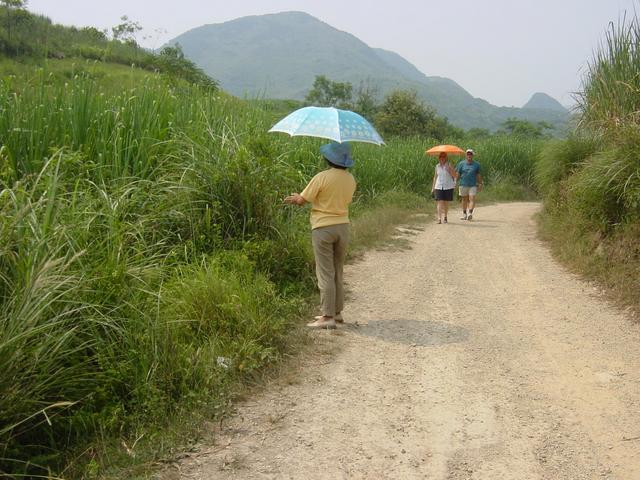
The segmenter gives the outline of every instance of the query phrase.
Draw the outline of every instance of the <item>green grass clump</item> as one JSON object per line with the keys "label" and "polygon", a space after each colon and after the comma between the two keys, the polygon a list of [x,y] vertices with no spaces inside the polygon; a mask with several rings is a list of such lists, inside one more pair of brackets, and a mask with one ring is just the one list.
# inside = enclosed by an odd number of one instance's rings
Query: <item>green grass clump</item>
{"label": "green grass clump", "polygon": [[535,166],[535,183],[542,194],[548,194],[558,188],[558,184],[564,181],[579,168],[580,164],[587,158],[597,151],[598,147],[597,141],[592,137],[586,136],[573,135],[563,140],[554,140],[549,142],[545,145],[540,153],[539,159]]}
{"label": "green grass clump", "polygon": [[149,355],[140,373],[148,377],[150,371],[159,381],[138,382],[142,386],[153,384],[159,391],[148,393],[142,392],[139,400],[160,398],[168,392],[173,403],[187,396],[198,396],[221,391],[222,386],[233,379],[233,375],[254,371],[277,359],[286,345],[289,331],[294,327],[294,321],[302,306],[302,302],[288,301],[280,296],[274,284],[263,275],[255,272],[253,264],[241,253],[232,252],[210,258],[203,258],[200,264],[180,268],[162,287],[157,321],[152,332],[147,335],[150,348],[143,350]]}

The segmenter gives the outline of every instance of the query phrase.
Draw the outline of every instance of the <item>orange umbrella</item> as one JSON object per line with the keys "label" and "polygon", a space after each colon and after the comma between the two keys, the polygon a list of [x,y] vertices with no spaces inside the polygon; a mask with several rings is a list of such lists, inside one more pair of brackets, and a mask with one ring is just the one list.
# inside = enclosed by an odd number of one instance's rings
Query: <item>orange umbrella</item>
{"label": "orange umbrella", "polygon": [[464,154],[465,152],[464,150],[454,145],[439,145],[426,150],[426,154],[430,155],[434,155],[436,156],[442,153],[452,154],[456,155],[460,154]]}

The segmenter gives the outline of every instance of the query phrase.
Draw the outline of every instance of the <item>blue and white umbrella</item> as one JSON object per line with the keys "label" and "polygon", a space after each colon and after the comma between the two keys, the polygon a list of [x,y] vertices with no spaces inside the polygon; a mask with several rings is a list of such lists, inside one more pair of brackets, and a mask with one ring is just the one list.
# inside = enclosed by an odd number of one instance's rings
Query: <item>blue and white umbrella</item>
{"label": "blue and white umbrella", "polygon": [[348,142],[362,142],[380,145],[384,144],[383,139],[368,121],[360,115],[351,111],[338,109],[331,107],[315,107],[311,106],[299,109],[291,113],[271,128],[268,132],[282,132],[294,136],[310,136],[329,139],[339,143]]}

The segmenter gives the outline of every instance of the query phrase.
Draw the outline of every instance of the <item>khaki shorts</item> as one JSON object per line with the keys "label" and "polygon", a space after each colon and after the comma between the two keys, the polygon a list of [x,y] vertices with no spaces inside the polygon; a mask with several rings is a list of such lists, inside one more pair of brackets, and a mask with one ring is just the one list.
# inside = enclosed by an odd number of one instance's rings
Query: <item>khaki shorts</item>
{"label": "khaki shorts", "polygon": [[459,189],[459,195],[464,197],[465,196],[476,196],[477,194],[477,188],[475,185],[474,187],[460,186]]}

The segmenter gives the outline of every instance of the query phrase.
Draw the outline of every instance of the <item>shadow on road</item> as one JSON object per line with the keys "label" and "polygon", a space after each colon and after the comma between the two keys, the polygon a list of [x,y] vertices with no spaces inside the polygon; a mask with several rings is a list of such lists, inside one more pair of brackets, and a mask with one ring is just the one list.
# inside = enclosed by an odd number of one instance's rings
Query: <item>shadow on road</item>
{"label": "shadow on road", "polygon": [[388,319],[390,320],[372,321],[367,325],[363,325],[353,331],[357,333],[366,336],[378,338],[386,341],[399,343],[414,344],[418,346],[429,346],[465,342],[469,337],[469,332],[464,328],[454,325],[439,322],[401,319]]}
{"label": "shadow on road", "polygon": [[452,227],[475,228],[499,228],[499,226],[491,223],[509,223],[507,222],[503,222],[491,220],[485,220],[484,222],[492,222],[490,223],[484,223],[481,221],[475,221],[470,222],[462,220],[458,222],[450,222],[446,227],[450,228]]}

